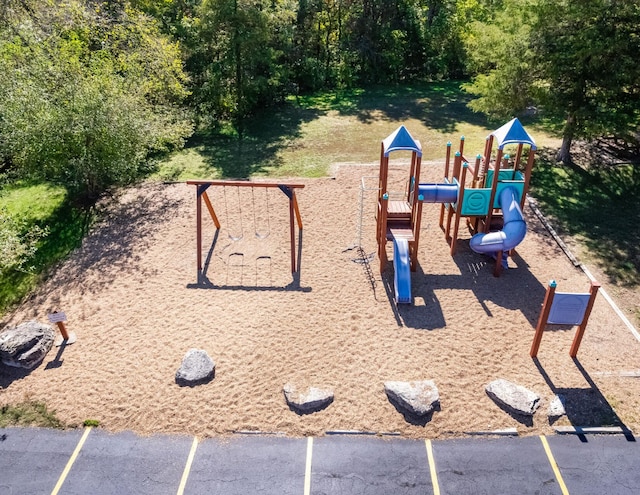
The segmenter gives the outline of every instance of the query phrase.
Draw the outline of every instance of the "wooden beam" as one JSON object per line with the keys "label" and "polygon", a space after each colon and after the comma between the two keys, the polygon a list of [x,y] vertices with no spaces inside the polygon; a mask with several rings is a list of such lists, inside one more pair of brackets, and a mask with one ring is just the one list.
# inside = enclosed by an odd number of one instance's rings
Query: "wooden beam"
{"label": "wooden beam", "polygon": [[580,344],[584,334],[588,320],[594,304],[597,293],[601,286],[599,282],[592,281],[590,288],[590,298],[588,303],[581,323],[577,331],[572,344],[570,351],[570,355],[573,359],[576,357],[579,349]]}
{"label": "wooden beam", "polygon": [[219,220],[216,214],[209,198],[205,190],[202,193],[202,198],[203,198],[208,210],[211,217],[217,229],[220,229],[221,227]]}
{"label": "wooden beam", "polygon": [[555,280],[551,280],[547,289],[541,311],[536,328],[534,338],[530,352],[531,358],[536,358],[543,334],[545,328],[547,323],[554,297],[557,284]]}
{"label": "wooden beam", "polygon": [[199,188],[197,188],[196,193],[196,220],[197,254],[197,265],[199,274],[202,270],[202,234],[201,230],[202,204],[201,194],[199,194]]}
{"label": "wooden beam", "polygon": [[304,188],[305,184],[290,184],[286,183],[264,182],[229,180],[189,180],[185,182],[189,185],[195,185],[199,186],[203,185],[210,186],[221,186],[250,187],[273,188],[284,186],[292,189],[299,188]]}

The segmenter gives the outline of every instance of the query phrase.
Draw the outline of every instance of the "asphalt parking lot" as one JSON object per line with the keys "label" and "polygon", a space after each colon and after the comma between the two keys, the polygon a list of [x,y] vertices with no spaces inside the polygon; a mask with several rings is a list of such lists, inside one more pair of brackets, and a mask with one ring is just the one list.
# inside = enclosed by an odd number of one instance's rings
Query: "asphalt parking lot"
{"label": "asphalt parking lot", "polygon": [[556,435],[545,437],[471,437],[447,440],[418,440],[360,435],[331,435],[315,438],[293,438],[263,435],[237,435],[225,438],[198,439],[186,436],[138,436],[130,432],[111,434],[95,428],[62,431],[34,428],[0,428],[0,494],[93,494],[222,494],[226,495],[273,494],[281,495],[426,494],[640,494],[640,449],[632,435]]}

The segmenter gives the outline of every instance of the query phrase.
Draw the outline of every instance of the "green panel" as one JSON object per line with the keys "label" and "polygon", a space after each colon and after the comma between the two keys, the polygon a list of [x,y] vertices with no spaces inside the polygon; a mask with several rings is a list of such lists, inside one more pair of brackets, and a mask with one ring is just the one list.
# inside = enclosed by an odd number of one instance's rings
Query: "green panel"
{"label": "green panel", "polygon": [[511,187],[515,188],[518,193],[518,201],[521,200],[524,189],[524,182],[516,181],[503,181],[498,183],[497,187],[496,196],[494,199],[494,208],[500,208],[499,201],[500,195],[502,190],[507,187]]}
{"label": "green panel", "polygon": [[[516,171],[514,176],[513,170],[507,169],[503,169],[498,172],[499,181],[520,181],[524,182],[524,175],[520,171]],[[487,187],[491,187],[492,182],[494,173],[494,170],[490,169],[487,172],[487,179],[485,183]]]}
{"label": "green panel", "polygon": [[470,188],[464,190],[464,196],[462,202],[461,214],[467,216],[482,216],[488,214],[491,191],[491,188]]}

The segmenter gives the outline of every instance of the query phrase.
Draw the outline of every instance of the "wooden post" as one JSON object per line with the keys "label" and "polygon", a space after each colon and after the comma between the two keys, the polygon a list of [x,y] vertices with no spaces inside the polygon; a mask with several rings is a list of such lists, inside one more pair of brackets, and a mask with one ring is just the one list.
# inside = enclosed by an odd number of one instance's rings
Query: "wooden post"
{"label": "wooden post", "polygon": [[415,194],[413,193],[418,186],[417,181],[415,174],[416,168],[417,152],[413,151],[411,157],[410,169],[409,176],[409,180],[407,184],[407,189],[406,194],[407,202],[413,207],[415,203],[414,198]]}
{"label": "wooden post", "polygon": [[202,233],[201,229],[202,219],[202,202],[200,190],[200,186],[196,186],[196,194],[197,198],[196,203],[196,222],[197,226],[196,228],[197,242],[197,261],[198,275],[202,270]]}
{"label": "wooden post", "polygon": [[291,253],[291,269],[292,273],[296,273],[296,266],[295,243],[295,229],[294,216],[295,218],[293,195],[293,191],[289,200],[290,225],[290,231]]}
{"label": "wooden post", "polygon": [[473,173],[472,187],[474,188],[478,187],[477,183],[481,161],[481,157],[482,158],[480,154],[477,154],[475,163]]}
{"label": "wooden post", "polygon": [[292,200],[294,205],[294,209],[296,216],[298,227],[301,231],[303,228],[303,226],[298,204],[297,199],[297,197],[295,193],[295,190],[293,190],[292,195]]}
{"label": "wooden post", "polygon": [[63,340],[67,340],[69,339],[69,335],[68,333],[65,325],[64,322],[60,321],[56,323],[58,327],[62,336]]}
{"label": "wooden post", "polygon": [[537,353],[539,348],[544,330],[547,323],[557,284],[555,280],[551,280],[547,289],[541,311],[536,328],[535,335],[530,352],[530,356],[533,358],[537,357]]}
{"label": "wooden post", "polygon": [[496,253],[496,262],[494,266],[493,276],[495,277],[499,277],[502,271],[502,264],[503,252],[505,252],[501,250]]}
{"label": "wooden post", "polygon": [[386,251],[386,236],[387,224],[388,202],[389,195],[385,192],[382,196],[382,198],[378,206],[379,210],[378,237],[378,253],[380,261],[380,273],[383,274],[387,260]]}
{"label": "wooden post", "polygon": [[491,155],[494,137],[491,134],[486,140],[485,146],[484,161],[482,175],[483,179],[485,182],[484,187],[486,187],[486,179],[491,160]]}
{"label": "wooden post", "polygon": [[450,162],[451,146],[451,142],[448,142],[447,145],[446,153],[445,168],[445,178],[448,178]]}
{"label": "wooden post", "polygon": [[521,203],[520,205],[522,210],[524,208],[525,198],[528,192],[529,188],[535,156],[535,149],[530,149],[525,171],[525,180],[524,187],[521,199]]}
{"label": "wooden post", "polygon": [[[447,142],[445,166],[444,178],[448,180],[449,178],[450,155],[451,151],[451,142]],[[441,229],[444,230],[444,221],[445,205],[444,201],[441,205],[440,212],[439,224]]]}
{"label": "wooden post", "polygon": [[66,314],[63,312],[54,311],[54,312],[48,315],[49,323],[56,323],[61,335],[62,336],[55,339],[54,344],[56,346],[67,345],[75,343],[78,340],[74,332],[69,332],[66,327],[64,323],[66,320]]}
{"label": "wooden post", "polygon": [[519,167],[521,160],[522,153],[523,149],[523,143],[519,143],[518,145],[516,157],[513,170],[514,170],[514,175],[516,174],[515,173]]}
{"label": "wooden post", "polygon": [[418,194],[417,211],[413,228],[413,233],[414,239],[413,244],[413,248],[411,251],[411,271],[415,272],[417,269],[417,256],[419,245],[419,241],[421,224],[422,210],[424,197]]}
{"label": "wooden post", "polygon": [[590,288],[590,298],[588,303],[581,323],[577,331],[572,344],[570,351],[570,355],[573,359],[577,356],[578,350],[586,328],[587,323],[595,301],[596,296],[601,285],[601,284],[592,280]]}
{"label": "wooden post", "polygon": [[[451,257],[455,254],[457,246],[457,236],[459,231],[459,227],[462,205],[464,197],[465,185],[468,163],[465,162],[462,166],[462,171],[460,174],[460,167],[458,167],[458,175],[459,187],[458,198],[455,209],[455,217],[453,229],[453,234],[451,238],[450,251]],[[456,161],[462,160],[460,156],[456,153]]]}
{"label": "wooden post", "polygon": [[503,151],[502,149],[498,149],[497,157],[495,162],[493,178],[490,197],[488,213],[485,221],[485,225],[484,232],[489,232],[491,228],[491,224],[493,213],[498,181],[498,179],[501,163]]}
{"label": "wooden post", "polygon": [[384,143],[381,143],[380,167],[379,174],[378,202],[382,199],[382,195],[386,192],[387,187],[388,167],[389,158],[384,154]]}
{"label": "wooden post", "polygon": [[460,152],[456,152],[454,156],[454,162],[452,174],[452,182],[454,178],[459,180],[460,173],[461,169],[462,160],[462,156]]}
{"label": "wooden post", "polygon": [[[419,194],[419,186],[421,170],[421,156],[417,156],[416,159],[415,167],[413,176],[414,180],[413,189],[412,208],[415,207],[418,201],[417,198]],[[414,152],[414,154],[418,154]]]}

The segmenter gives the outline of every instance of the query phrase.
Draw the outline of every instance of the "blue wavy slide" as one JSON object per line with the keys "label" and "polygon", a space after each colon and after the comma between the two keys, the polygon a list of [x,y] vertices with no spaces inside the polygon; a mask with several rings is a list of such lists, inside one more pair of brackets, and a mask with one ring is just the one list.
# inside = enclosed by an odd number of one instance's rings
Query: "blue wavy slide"
{"label": "blue wavy slide", "polygon": [[396,304],[411,304],[412,300],[411,293],[411,284],[410,261],[408,240],[404,239],[394,239],[394,255],[393,259],[394,273],[395,299]]}
{"label": "blue wavy slide", "polygon": [[474,235],[470,240],[470,246],[472,250],[478,253],[489,254],[494,254],[500,251],[504,254],[515,247],[522,242],[526,234],[527,229],[519,203],[518,194],[515,188],[511,187],[506,187],[501,192],[499,198],[501,207],[503,214],[503,229],[497,232],[481,233]]}

